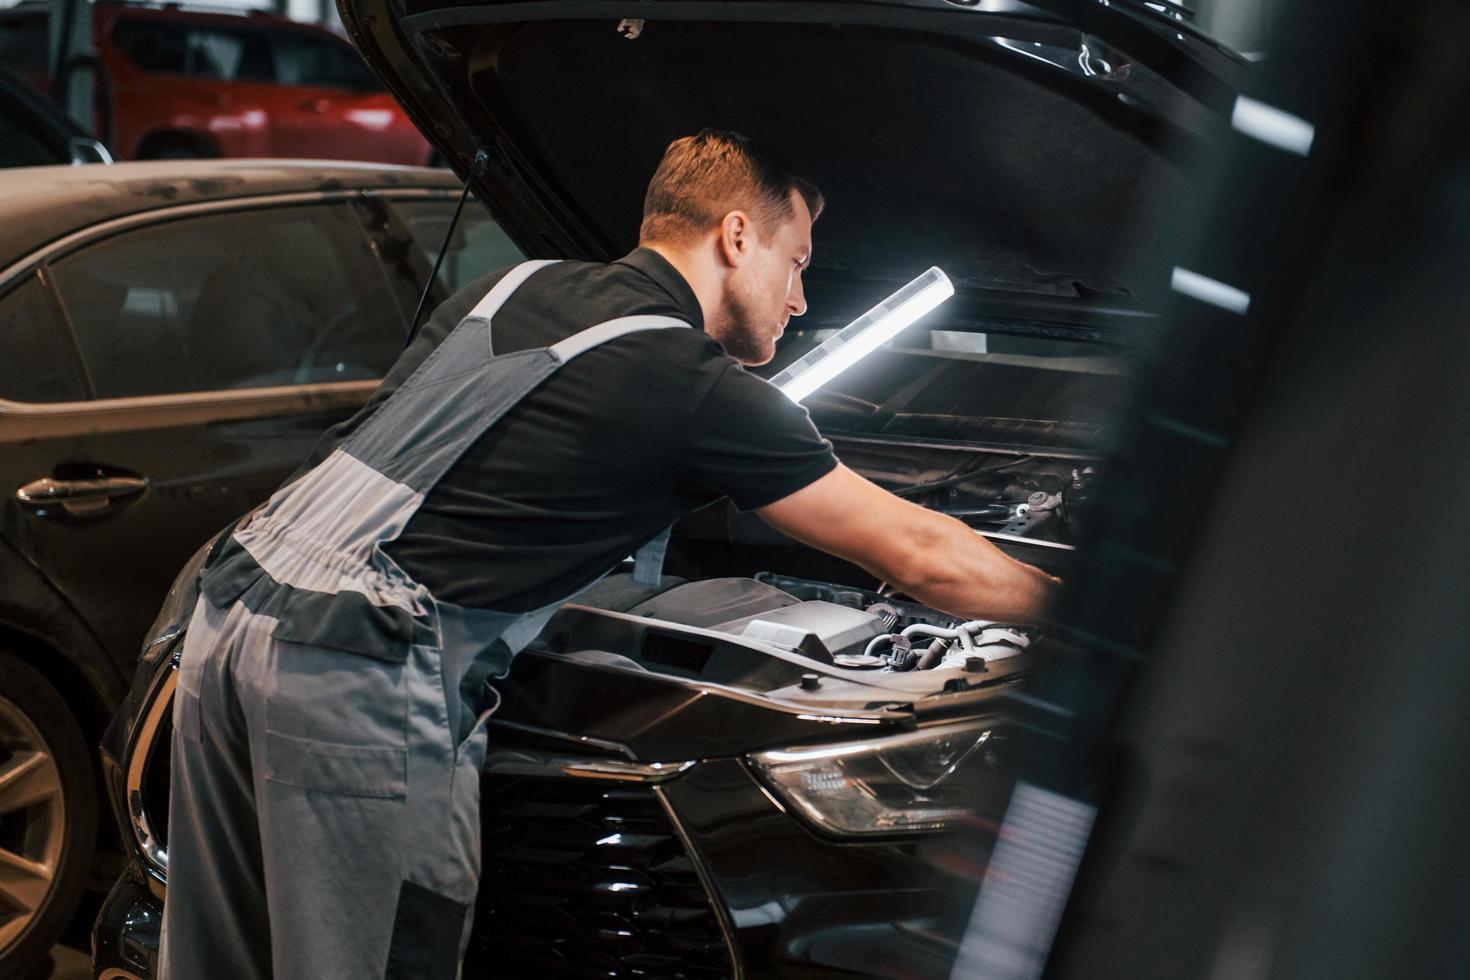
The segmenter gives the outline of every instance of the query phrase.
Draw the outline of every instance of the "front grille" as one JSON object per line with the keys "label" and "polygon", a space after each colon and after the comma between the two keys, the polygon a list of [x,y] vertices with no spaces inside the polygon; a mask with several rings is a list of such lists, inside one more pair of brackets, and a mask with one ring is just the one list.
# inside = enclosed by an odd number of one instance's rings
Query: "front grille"
{"label": "front grille", "polygon": [[716,914],[688,855],[651,787],[574,778],[496,776],[483,780],[484,872],[465,976],[644,978],[648,980],[696,980],[732,976],[733,969]]}

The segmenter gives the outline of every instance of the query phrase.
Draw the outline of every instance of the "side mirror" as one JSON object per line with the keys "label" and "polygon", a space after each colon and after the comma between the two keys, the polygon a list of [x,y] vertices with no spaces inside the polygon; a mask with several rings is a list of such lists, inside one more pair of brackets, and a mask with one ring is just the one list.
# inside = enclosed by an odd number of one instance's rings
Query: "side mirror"
{"label": "side mirror", "polygon": [[86,138],[73,138],[70,142],[70,158],[72,165],[79,165],[93,163],[112,164],[114,160],[111,154],[104,145],[98,140]]}

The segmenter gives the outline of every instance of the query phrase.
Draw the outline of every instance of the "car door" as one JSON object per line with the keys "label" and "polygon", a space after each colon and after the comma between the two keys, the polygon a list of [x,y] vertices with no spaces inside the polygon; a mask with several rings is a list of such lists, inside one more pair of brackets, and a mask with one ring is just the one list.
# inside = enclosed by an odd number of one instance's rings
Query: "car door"
{"label": "car door", "polygon": [[38,272],[56,290],[63,326],[79,355],[81,400],[57,377],[32,404],[4,407],[5,471],[15,483],[5,509],[15,527],[8,529],[120,659],[130,660],[174,574],[199,545],[273,490],[302,460],[324,428],[362,405],[402,346],[406,314],[351,205],[342,200],[277,206],[229,204],[200,215],[198,205],[146,221],[45,264]]}

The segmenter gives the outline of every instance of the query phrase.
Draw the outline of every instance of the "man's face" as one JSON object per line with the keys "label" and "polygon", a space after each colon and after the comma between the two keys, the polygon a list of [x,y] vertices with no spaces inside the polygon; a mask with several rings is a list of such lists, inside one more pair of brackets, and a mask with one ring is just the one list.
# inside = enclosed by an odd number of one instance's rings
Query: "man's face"
{"label": "man's face", "polygon": [[732,270],[726,282],[723,308],[717,322],[707,326],[708,332],[722,343],[730,355],[745,365],[756,366],[769,362],[774,355],[776,343],[791,317],[803,315],[806,307],[801,277],[812,257],[812,217],[800,194],[791,191],[792,216],[773,229],[755,229],[756,235],[742,262]]}

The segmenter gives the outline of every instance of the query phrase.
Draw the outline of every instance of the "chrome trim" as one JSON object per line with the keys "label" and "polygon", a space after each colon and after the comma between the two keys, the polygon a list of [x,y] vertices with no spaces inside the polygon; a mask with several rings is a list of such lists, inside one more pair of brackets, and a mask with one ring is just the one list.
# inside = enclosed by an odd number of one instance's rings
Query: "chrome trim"
{"label": "chrome trim", "polygon": [[658,784],[676,778],[696,765],[695,761],[656,763],[641,763],[609,759],[593,759],[564,756],[532,750],[507,748],[490,750],[483,767],[484,772],[508,775],[566,777]]}
{"label": "chrome trim", "polygon": [[220,390],[42,404],[15,402],[0,398],[0,437],[10,437],[12,428],[16,437],[43,438],[149,429],[165,425],[182,425],[221,421],[239,421],[297,412],[324,412],[363,405],[380,383],[379,379],[233,390]]}
{"label": "chrome trim", "polygon": [[146,709],[130,740],[128,765],[124,781],[125,800],[134,842],[144,861],[145,877],[150,890],[159,901],[166,899],[167,849],[161,846],[151,826],[148,813],[143,805],[142,787],[148,763],[154,749],[158,729],[171,712],[178,673],[178,663],[175,657],[158,679],[148,697]]}
{"label": "chrome trim", "polygon": [[1008,542],[1026,546],[1069,552],[1076,551],[1075,546],[1063,543],[1048,541],[1000,532],[979,530],[975,532],[988,539]]}
{"label": "chrome trim", "polygon": [[962,721],[941,724],[895,735],[886,735],[858,741],[796,745],[778,749],[768,749],[751,752],[746,756],[763,769],[775,765],[841,758],[879,753],[926,743],[950,735],[974,732],[980,733],[980,740],[976,746],[988,741],[994,722],[978,719],[968,719]]}
{"label": "chrome trim", "polygon": [[[963,721],[941,724],[911,732],[861,741],[799,745],[786,748],[761,750],[748,753],[743,757],[748,771],[772,802],[784,801],[785,806],[777,805],[781,811],[795,814],[801,821],[822,832],[848,840],[861,840],[879,837],[910,837],[941,832],[954,827],[954,817],[944,817],[938,825],[902,828],[864,828],[838,823],[807,797],[782,784],[776,772],[784,767],[829,763],[856,757],[879,756],[883,753],[929,742],[949,735],[975,734],[975,742],[947,767],[943,774],[924,786],[909,785],[919,792],[932,788],[951,775],[991,738],[993,728],[990,720],[971,719]],[[862,791],[853,788],[850,795],[857,796]]]}
{"label": "chrome trim", "polygon": [[578,743],[620,754],[630,760],[635,759],[631,749],[620,743],[591,736],[576,736],[555,730],[523,723],[491,718],[489,724],[491,728],[499,727],[531,734],[570,743]]}
{"label": "chrome trim", "polygon": [[[24,424],[23,438],[41,438],[156,428],[161,423],[179,425],[268,417],[295,411],[316,412],[363,405],[381,381],[372,380],[195,392],[53,403],[23,403],[0,398],[0,438],[13,425]],[[449,188],[383,188],[298,192],[239,197],[158,208],[116,218],[70,233],[30,253],[0,271],[0,294],[39,264],[93,240],[123,231],[193,215],[366,198],[386,200],[427,200],[452,198],[456,190]],[[161,420],[159,411],[169,413]]]}
{"label": "chrome trim", "polygon": [[73,480],[59,480],[49,477],[40,478],[16,490],[15,496],[22,504],[43,505],[78,498],[143,492],[149,484],[145,477],[106,476],[91,479]]}
{"label": "chrome trim", "polygon": [[[184,631],[185,627],[180,625],[176,625],[171,627],[162,634],[147,643],[145,650],[144,656],[155,647],[161,644],[165,644],[174,639]],[[176,667],[178,663],[178,655],[176,651],[174,658]]]}
{"label": "chrome trim", "polygon": [[653,786],[651,791],[662,807],[693,866],[714,912],[727,948],[735,980],[740,980],[744,975],[733,923],[724,904],[719,898],[712,878],[686,829],[661,787]]}
{"label": "chrome trim", "polygon": [[848,724],[871,725],[880,725],[884,723],[884,719],[867,717],[854,717],[839,715],[802,713],[797,715],[798,720],[837,725]]}
{"label": "chrome trim", "polygon": [[458,188],[400,188],[383,187],[343,190],[290,192],[237,197],[157,208],[118,217],[75,231],[51,242],[13,262],[0,273],[0,291],[4,290],[13,278],[37,264],[92,239],[107,236],[123,230],[192,215],[234,210],[252,210],[264,206],[316,203],[325,201],[350,200],[365,196],[377,198],[417,198],[454,197]]}
{"label": "chrome trim", "polygon": [[1057,449],[1044,447],[918,437],[897,437],[866,435],[836,429],[822,432],[824,437],[835,443],[847,442],[856,444],[906,448],[962,451],[995,455],[1022,457],[1029,456],[1060,460],[1096,462],[1104,457],[1102,453],[1071,449]]}
{"label": "chrome trim", "polygon": [[[111,153],[102,142],[96,139],[76,137],[69,140],[69,151],[72,165],[84,165],[90,163],[113,164],[115,160]],[[95,159],[88,159],[84,156],[87,152],[94,155]]]}

